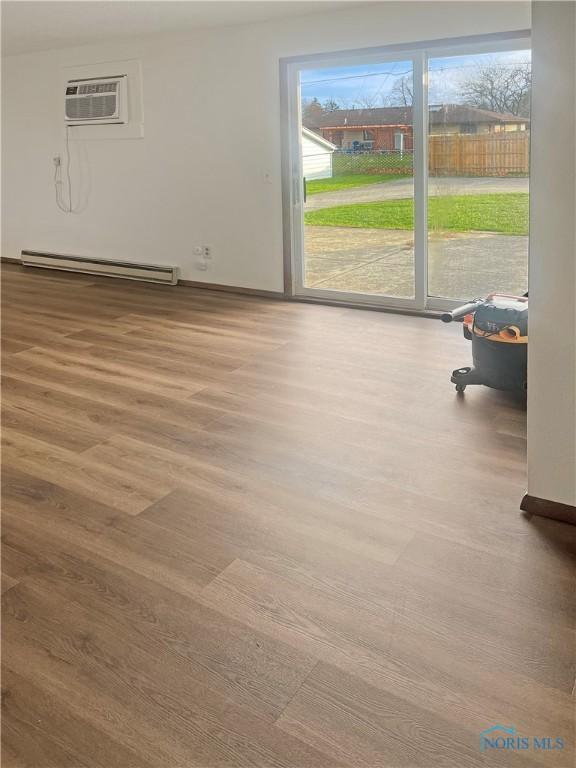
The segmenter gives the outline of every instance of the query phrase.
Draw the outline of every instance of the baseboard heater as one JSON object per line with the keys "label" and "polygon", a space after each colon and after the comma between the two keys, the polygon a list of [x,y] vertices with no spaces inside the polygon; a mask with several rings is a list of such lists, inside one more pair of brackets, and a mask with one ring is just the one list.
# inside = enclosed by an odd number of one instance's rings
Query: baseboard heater
{"label": "baseboard heater", "polygon": [[143,264],[131,262],[116,261],[24,250],[21,253],[21,261],[24,266],[36,267],[112,277],[175,285],[178,281],[178,268],[171,266]]}

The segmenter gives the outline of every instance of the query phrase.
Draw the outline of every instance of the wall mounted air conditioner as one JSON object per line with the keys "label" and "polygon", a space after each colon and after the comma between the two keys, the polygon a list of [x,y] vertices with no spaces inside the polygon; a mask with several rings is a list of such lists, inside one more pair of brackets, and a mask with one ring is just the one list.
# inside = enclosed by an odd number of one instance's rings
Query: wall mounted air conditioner
{"label": "wall mounted air conditioner", "polygon": [[128,114],[127,89],[127,79],[126,75],[111,77],[67,81],[65,97],[65,116],[66,124],[72,126],[103,124],[117,124],[126,123]]}

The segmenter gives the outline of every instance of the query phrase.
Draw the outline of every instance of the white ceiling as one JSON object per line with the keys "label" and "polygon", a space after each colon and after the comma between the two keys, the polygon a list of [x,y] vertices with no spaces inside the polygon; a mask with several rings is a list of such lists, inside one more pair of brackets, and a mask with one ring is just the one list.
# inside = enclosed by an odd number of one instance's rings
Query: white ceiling
{"label": "white ceiling", "polygon": [[77,0],[73,2],[57,0],[2,0],[2,55],[9,55],[89,44],[113,37],[120,38],[185,31],[202,28],[243,24],[344,8],[357,3],[326,0],[275,1],[271,0],[250,1],[246,0],[190,0],[186,1],[160,0]]}

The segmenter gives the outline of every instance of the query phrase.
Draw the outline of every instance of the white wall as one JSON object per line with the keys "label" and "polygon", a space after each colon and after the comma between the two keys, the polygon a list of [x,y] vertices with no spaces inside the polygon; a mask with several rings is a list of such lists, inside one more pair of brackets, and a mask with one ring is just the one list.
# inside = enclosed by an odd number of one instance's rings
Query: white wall
{"label": "white wall", "polygon": [[[180,265],[183,278],[276,291],[283,289],[280,153],[279,58],[292,55],[529,28],[530,6],[523,2],[474,3],[397,2],[288,19],[279,22],[203,31],[193,35],[132,40],[91,47],[6,58],[3,66],[3,256],[15,257],[22,248]],[[89,205],[81,214],[67,215],[55,207],[52,182],[52,156],[63,151],[61,139],[62,106],[58,89],[60,67],[129,58],[142,60],[145,138],[83,142],[80,148],[84,182],[90,189]],[[213,261],[210,272],[196,272],[192,252],[194,244],[212,245]]]}
{"label": "white wall", "polygon": [[530,286],[528,422],[528,491],[530,495],[576,506],[576,369],[575,365],[576,303],[576,223],[576,119],[576,4],[571,2],[534,2],[532,11],[533,75],[531,163]]}
{"label": "white wall", "polygon": [[330,178],[332,175],[332,150],[331,150],[315,141],[303,133],[301,141],[302,155],[303,176],[309,180]]}

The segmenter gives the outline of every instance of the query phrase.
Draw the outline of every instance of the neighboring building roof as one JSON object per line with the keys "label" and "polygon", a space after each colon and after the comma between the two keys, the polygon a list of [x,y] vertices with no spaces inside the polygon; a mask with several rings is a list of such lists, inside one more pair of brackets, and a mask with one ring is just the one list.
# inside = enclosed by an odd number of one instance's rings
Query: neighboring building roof
{"label": "neighboring building roof", "polygon": [[321,146],[332,151],[336,150],[337,146],[313,131],[309,129],[302,125],[302,134],[312,141]]}
{"label": "neighboring building roof", "polygon": [[530,119],[507,113],[501,113],[469,106],[447,104],[449,105],[431,105],[429,111],[429,121],[433,124],[440,123],[528,123]]}
{"label": "neighboring building roof", "polygon": [[[412,107],[385,107],[365,109],[349,109],[335,110],[308,121],[308,127],[317,128],[369,127],[412,124]],[[429,115],[430,124],[496,123],[528,123],[530,119],[507,114],[494,112],[469,106],[453,105],[430,106]]]}

